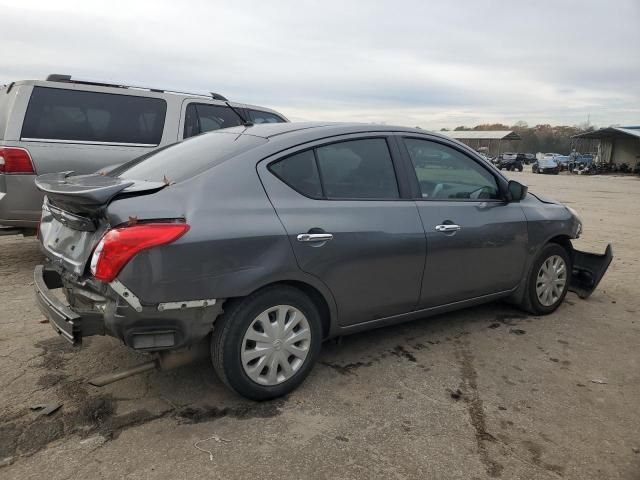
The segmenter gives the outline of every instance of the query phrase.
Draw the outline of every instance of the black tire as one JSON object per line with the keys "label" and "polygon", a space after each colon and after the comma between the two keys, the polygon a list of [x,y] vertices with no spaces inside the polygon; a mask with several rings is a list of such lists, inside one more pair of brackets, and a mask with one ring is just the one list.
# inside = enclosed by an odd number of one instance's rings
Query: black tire
{"label": "black tire", "polygon": [[[522,306],[523,309],[536,315],[547,315],[554,312],[560,305],[563,301],[567,293],[572,270],[572,263],[570,255],[564,247],[555,243],[547,243],[543,248],[534,262],[528,278]],[[543,305],[538,298],[536,289],[538,273],[542,265],[546,260],[554,255],[558,255],[564,260],[566,267],[566,282],[563,291],[556,301],[551,306]]]}
{"label": "black tire", "polygon": [[[277,285],[262,289],[243,299],[233,300],[225,304],[225,312],[215,323],[211,341],[211,358],[216,373],[225,384],[240,395],[252,400],[262,401],[282,396],[292,391],[302,383],[316,362],[322,343],[322,327],[320,313],[309,297],[296,288],[284,285]],[[245,373],[241,360],[241,351],[244,335],[254,319],[268,308],[278,305],[290,305],[301,311],[307,319],[311,333],[309,351],[303,363],[291,378],[279,384],[270,386],[256,383]]]}
{"label": "black tire", "polygon": [[521,172],[523,171],[523,167],[521,164],[518,168],[518,171]]}

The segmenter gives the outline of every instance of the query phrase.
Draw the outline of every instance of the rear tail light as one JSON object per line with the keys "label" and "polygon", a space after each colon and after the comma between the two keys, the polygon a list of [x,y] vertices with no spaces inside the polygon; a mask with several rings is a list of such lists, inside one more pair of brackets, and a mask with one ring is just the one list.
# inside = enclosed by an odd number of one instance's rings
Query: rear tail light
{"label": "rear tail light", "polygon": [[113,229],[108,231],[100,241],[93,253],[90,266],[91,272],[95,278],[104,282],[109,282],[113,281],[125,265],[138,253],[145,250],[172,243],[185,234],[190,229],[189,225],[181,223],[151,223]]}
{"label": "rear tail light", "polygon": [[11,147],[0,148],[0,173],[7,174],[35,174],[35,172],[31,158],[27,150],[21,148]]}

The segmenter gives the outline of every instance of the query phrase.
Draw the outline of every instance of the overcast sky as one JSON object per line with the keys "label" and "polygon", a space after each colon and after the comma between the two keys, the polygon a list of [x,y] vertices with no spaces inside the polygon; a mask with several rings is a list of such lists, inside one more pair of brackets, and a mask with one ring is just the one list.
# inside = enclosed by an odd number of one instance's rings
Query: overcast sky
{"label": "overcast sky", "polygon": [[614,124],[640,124],[640,0],[524,1],[315,1],[126,1],[93,2],[89,0],[23,1],[0,1],[0,84],[20,79],[44,78],[49,72],[188,90],[216,91],[233,100],[273,107],[292,119],[381,122],[435,129],[488,122],[577,124],[588,120],[599,126]]}

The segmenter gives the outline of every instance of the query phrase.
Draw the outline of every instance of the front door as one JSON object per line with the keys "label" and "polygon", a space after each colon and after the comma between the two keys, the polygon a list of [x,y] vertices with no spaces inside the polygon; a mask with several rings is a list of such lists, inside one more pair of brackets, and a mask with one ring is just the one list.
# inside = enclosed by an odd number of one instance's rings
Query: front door
{"label": "front door", "polygon": [[287,232],[300,269],[319,278],[328,286],[337,303],[339,325],[351,325],[413,310],[418,302],[426,248],[423,228],[414,201],[404,197],[397,181],[395,162],[399,159],[387,137],[379,136],[360,137],[316,145],[259,166],[260,175],[269,197]]}
{"label": "front door", "polygon": [[438,306],[510,290],[516,287],[521,280],[527,256],[527,222],[519,203],[507,203],[503,198],[497,175],[490,167],[453,146],[422,138],[403,138],[401,143],[415,173],[418,187],[416,202],[427,237],[427,255],[419,307],[424,308]]}

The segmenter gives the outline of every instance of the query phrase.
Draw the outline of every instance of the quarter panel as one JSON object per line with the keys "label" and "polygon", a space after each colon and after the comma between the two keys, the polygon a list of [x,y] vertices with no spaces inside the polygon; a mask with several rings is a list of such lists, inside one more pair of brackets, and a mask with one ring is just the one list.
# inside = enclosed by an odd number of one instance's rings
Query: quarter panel
{"label": "quarter panel", "polygon": [[254,162],[248,156],[245,160],[225,162],[191,180],[170,186],[155,194],[116,201],[108,208],[112,224],[126,222],[129,216],[135,216],[139,219],[182,217],[191,227],[188,233],[174,244],[140,253],[124,268],[119,277],[142,301],[152,303],[193,299],[238,297],[246,295],[268,283],[284,280],[303,280],[282,225],[279,221],[258,179]]}

